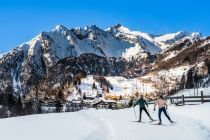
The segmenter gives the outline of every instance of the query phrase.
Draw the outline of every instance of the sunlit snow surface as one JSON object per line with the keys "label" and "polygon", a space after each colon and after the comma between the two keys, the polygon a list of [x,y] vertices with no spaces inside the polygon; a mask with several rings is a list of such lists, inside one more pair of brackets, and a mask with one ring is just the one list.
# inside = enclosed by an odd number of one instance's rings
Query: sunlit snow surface
{"label": "sunlit snow surface", "polygon": [[[146,83],[141,83],[139,79],[136,78],[132,79],[127,79],[123,77],[119,76],[105,76],[104,78],[110,82],[113,89],[109,89],[109,95],[119,96],[122,95],[122,96],[131,95],[138,91],[142,93],[149,93],[154,90],[151,86],[153,85],[150,83],[144,84]],[[95,80],[92,75],[88,75],[87,77],[82,79],[81,81],[81,85],[78,86],[83,94],[85,93],[87,97],[88,96],[95,97],[97,94],[97,92],[101,94],[103,94],[100,85],[100,83]],[[77,99],[80,97],[77,93],[77,90],[73,89],[73,91],[68,100]],[[92,88],[93,83],[95,83],[97,90],[93,89]]]}
{"label": "sunlit snow surface", "polygon": [[[188,105],[180,107],[174,106],[170,106],[168,110],[171,117],[177,124],[170,125],[167,119],[163,116],[163,126],[151,125],[158,122],[150,123],[148,119],[143,112],[143,123],[135,122],[139,119],[135,117],[133,108],[118,110],[97,110],[93,109],[76,112],[69,113],[51,114],[33,115],[29,116],[4,119],[0,120],[1,128],[0,126],[1,138],[3,140],[48,140],[68,139],[73,140],[135,140],[139,139],[148,140],[155,140],[159,139],[164,140],[178,140],[210,140],[210,122],[209,118],[210,112],[210,103],[206,103],[201,105],[189,106]],[[149,111],[154,119],[157,119],[157,111],[153,112],[153,106],[149,106]],[[136,107],[135,111],[138,117],[138,107]]]}

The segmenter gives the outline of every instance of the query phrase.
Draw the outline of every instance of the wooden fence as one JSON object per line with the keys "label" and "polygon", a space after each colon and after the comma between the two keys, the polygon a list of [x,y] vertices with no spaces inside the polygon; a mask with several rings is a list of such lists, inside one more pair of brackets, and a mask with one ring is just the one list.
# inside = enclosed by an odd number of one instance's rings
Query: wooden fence
{"label": "wooden fence", "polygon": [[210,95],[205,95],[204,96],[203,91],[201,91],[201,95],[199,96],[184,96],[184,95],[173,97],[166,97],[167,100],[170,100],[170,103],[173,104],[181,105],[185,105],[185,103],[199,103],[199,102],[201,103],[210,102]]}
{"label": "wooden fence", "polygon": [[[201,91],[201,95],[199,96],[183,96],[185,95],[177,96],[169,96],[164,99],[171,101],[169,102],[172,104],[181,105],[185,105],[187,103],[199,103],[199,102],[201,103],[210,102],[210,95],[205,95],[204,96],[203,91]],[[149,104],[154,104],[154,101],[150,101],[152,102],[149,102]]]}

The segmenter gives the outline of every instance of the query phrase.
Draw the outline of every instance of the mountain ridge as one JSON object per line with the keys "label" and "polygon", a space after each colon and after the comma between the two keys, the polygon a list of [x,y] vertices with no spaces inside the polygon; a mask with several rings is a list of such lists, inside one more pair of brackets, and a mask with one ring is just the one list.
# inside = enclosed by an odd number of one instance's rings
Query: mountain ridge
{"label": "mountain ridge", "polygon": [[[56,26],[51,32],[42,32],[34,38],[28,42],[24,43],[3,56],[0,60],[1,67],[0,68],[0,77],[2,81],[1,86],[1,92],[6,93],[14,93],[18,95],[20,94],[24,95],[30,92],[34,92],[37,86],[50,85],[51,88],[59,82],[63,82],[59,84],[62,88],[66,82],[72,82],[77,74],[75,72],[80,72],[93,75],[97,74],[102,75],[118,75],[130,78],[142,77],[143,76],[152,73],[153,70],[158,71],[162,67],[170,68],[169,64],[163,61],[173,60],[171,58],[176,56],[186,48],[191,47],[200,41],[204,42],[206,38],[201,38],[200,33],[190,33],[180,32],[158,36],[152,36],[149,34],[137,31],[132,31],[119,24],[105,30],[101,29],[95,25],[89,26],[82,28],[75,28],[69,29],[61,25]],[[43,85],[37,84],[39,80]],[[42,88],[45,89],[50,86],[47,86]],[[173,61],[174,65],[176,63],[174,59]],[[63,74],[69,76],[64,77]],[[164,49],[160,46],[165,46]],[[66,64],[72,64],[70,66]]]}
{"label": "mountain ridge", "polygon": [[[103,56],[114,57],[112,56],[119,57],[123,57],[127,59],[128,60],[135,56],[140,54],[142,52],[149,52],[153,54],[155,54],[165,49],[167,45],[167,40],[163,41],[160,38],[171,34],[159,35],[159,37],[150,36],[150,34],[145,33],[137,31],[132,31],[126,27],[125,27],[120,24],[113,26],[106,29],[105,30],[101,29],[95,25],[88,26],[83,28],[80,27],[74,28],[69,29],[62,25],[57,25],[52,31],[48,32],[42,32],[31,40],[18,46],[18,47],[23,46],[29,44],[34,40],[38,40],[41,39],[45,40],[49,43],[50,41],[45,38],[47,37],[51,37],[48,39],[52,39],[52,34],[56,33],[61,34],[66,37],[66,39],[62,38],[64,43],[66,40],[66,44],[70,43],[69,46],[74,46],[75,48],[72,53],[71,55],[76,55],[84,53],[95,53],[98,55]],[[124,48],[114,54],[110,52],[116,52],[118,49],[115,50],[111,48],[106,47],[108,46],[116,46],[116,44],[103,44],[103,39],[105,38],[101,38],[102,42],[99,44],[96,43],[95,46],[94,46],[94,42],[97,36],[97,34],[101,34],[103,36],[107,36],[111,34],[106,34],[107,32],[112,34],[115,40],[116,39],[122,39],[120,40],[125,42],[123,43],[119,43],[118,41],[117,45],[121,45],[121,47],[124,46]],[[182,37],[176,37],[176,36],[169,39],[170,45],[181,39],[185,37],[190,37],[192,36],[188,33],[179,31],[180,32],[174,33],[170,33],[173,34],[182,33]],[[94,51],[90,49],[91,48],[90,44],[85,44],[79,44],[82,43],[76,39],[80,38],[78,40],[87,39],[84,41],[93,40],[88,43],[92,43],[91,45],[95,47]],[[191,37],[194,38],[200,38],[202,34],[194,32],[190,34],[197,34],[197,35]],[[89,51],[86,46],[86,50],[82,50],[80,46],[80,45],[84,45],[88,46],[89,45]],[[136,51],[136,53],[132,53],[132,51]],[[104,46],[102,47],[97,47],[97,45],[100,46]],[[60,47],[59,44],[58,42],[58,47]],[[100,38],[97,40],[100,41]],[[105,48],[107,49],[109,50],[105,50]],[[69,57],[70,55],[67,54]],[[76,41],[76,46],[75,44]]]}

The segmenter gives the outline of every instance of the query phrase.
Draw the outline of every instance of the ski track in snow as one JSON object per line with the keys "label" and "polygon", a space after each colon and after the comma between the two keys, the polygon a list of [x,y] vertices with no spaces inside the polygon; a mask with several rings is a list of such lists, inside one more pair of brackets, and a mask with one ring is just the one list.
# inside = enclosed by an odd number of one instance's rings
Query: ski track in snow
{"label": "ski track in snow", "polygon": [[[132,109],[127,109],[126,111],[127,117],[122,116],[122,118],[118,117],[121,116],[121,115],[116,115],[117,111],[119,114],[123,113],[122,115],[125,115],[125,110],[112,111],[106,110],[99,110],[94,113],[91,113],[91,115],[88,111],[81,113],[86,116],[89,121],[94,123],[97,126],[91,134],[86,137],[87,139],[96,140],[112,140],[110,139],[117,140],[135,140],[143,136],[145,140],[150,140],[163,139],[168,139],[168,135],[172,136],[171,140],[177,139],[179,136],[179,140],[185,140],[187,139],[196,140],[200,139],[205,140],[209,140],[210,138],[210,129],[204,124],[196,120],[191,119],[175,114],[170,114],[173,120],[173,118],[179,122],[171,125],[170,124],[163,114],[163,126],[159,126],[153,125],[151,124],[156,124],[157,122],[153,123],[149,123],[147,116],[143,115],[143,118],[146,123],[139,123],[134,121],[138,119],[138,112],[137,114],[137,118],[133,118],[135,117],[132,115]],[[156,111],[156,114],[152,114],[153,117],[158,115]],[[114,135],[110,134],[110,132],[114,132]],[[111,113],[105,113],[104,115],[104,112],[108,112],[107,111]],[[107,126],[108,122],[107,120],[109,120],[109,126],[108,124]],[[165,133],[169,133],[166,135],[165,137]],[[115,131],[110,131],[111,129]]]}
{"label": "ski track in snow", "polygon": [[[92,110],[96,113],[86,110],[79,113],[84,116],[88,121],[96,126],[88,136],[86,136],[84,140],[88,139],[95,140],[135,140],[141,137],[145,140],[149,140],[164,139],[162,140],[168,139],[168,135],[174,138],[169,138],[172,140],[179,138],[179,140],[187,140],[185,139],[198,140],[200,139],[205,140],[209,140],[210,133],[209,128],[200,122],[195,120],[191,119],[175,114],[170,114],[173,120],[174,119],[179,121],[171,126],[167,119],[163,116],[163,126],[157,126],[151,124],[155,124],[158,122],[150,123],[147,117],[143,113],[143,120],[145,123],[134,122],[138,119],[138,114],[136,119],[133,114],[134,113],[132,109],[128,109],[124,110],[119,110],[115,111],[111,110]],[[157,112],[153,113],[150,114],[157,119]],[[110,113],[104,113],[108,111]],[[169,133],[166,136],[165,133]]]}
{"label": "ski track in snow", "polygon": [[[106,119],[100,116],[95,116],[88,113],[84,111],[82,111],[78,113],[80,114],[80,115],[84,117],[86,121],[90,121],[89,122],[94,124],[95,127],[91,130],[91,133],[84,137],[84,140],[110,140],[112,136],[111,131],[112,133],[111,129],[112,130],[111,126]],[[101,131],[98,131],[99,130]]]}
{"label": "ski track in snow", "polygon": [[205,135],[206,135],[205,139],[210,140],[210,127],[209,127],[204,124],[200,122],[198,122],[198,124],[201,130],[204,131]]}
{"label": "ski track in snow", "polygon": [[[161,126],[157,125],[151,125],[159,122],[155,122],[149,123],[149,120],[145,113],[142,114],[142,121],[146,123],[135,122],[138,120],[138,107],[135,108],[136,113],[137,117],[135,117],[133,108],[118,110],[111,110],[99,109],[101,110],[91,109],[83,110],[76,112],[53,114],[47,114],[35,115],[20,117],[4,119],[0,119],[0,132],[2,140],[14,140],[12,139],[21,140],[49,140],[65,139],[76,140],[136,140],[140,139],[145,140],[158,140],[156,139],[166,140],[170,139],[171,140],[210,140],[210,125],[208,117],[209,111],[204,109],[208,109],[210,104],[205,103],[207,104],[190,107],[192,106],[176,107],[170,106],[168,112],[173,121],[178,122],[171,125],[164,115],[162,113],[163,124],[165,124]],[[157,119],[157,111],[151,111],[153,106],[149,106],[149,111],[151,115],[154,119]],[[192,112],[190,115],[191,109],[192,109],[199,114],[196,117]]]}

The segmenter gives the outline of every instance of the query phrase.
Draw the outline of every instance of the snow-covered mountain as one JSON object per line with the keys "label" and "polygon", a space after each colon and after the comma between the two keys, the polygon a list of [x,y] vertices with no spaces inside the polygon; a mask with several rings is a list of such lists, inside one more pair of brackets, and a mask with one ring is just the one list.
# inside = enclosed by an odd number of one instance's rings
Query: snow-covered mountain
{"label": "snow-covered mountain", "polygon": [[161,49],[163,50],[169,47],[175,43],[178,42],[182,41],[184,39],[189,39],[193,41],[193,40],[200,39],[202,37],[201,33],[197,32],[190,33],[181,31],[179,31],[179,32],[167,34],[158,36],[155,36],[154,39],[156,41],[161,45]]}
{"label": "snow-covered mountain", "polygon": [[[0,66],[1,92],[4,93],[27,94],[33,89],[35,89],[38,83],[42,85],[46,85],[48,88],[60,84],[67,82],[72,82],[78,73],[109,75],[119,75],[129,77],[137,77],[147,73],[153,67],[153,63],[156,63],[164,60],[159,58],[171,58],[171,53],[176,51],[176,55],[184,50],[177,51],[177,45],[185,43],[188,39],[189,46],[201,39],[200,33],[192,33],[180,32],[162,35],[153,35],[137,31],[132,31],[119,24],[105,30],[101,29],[94,25],[82,28],[75,28],[69,29],[61,25],[56,26],[51,32],[43,32],[28,42],[24,43],[3,56],[0,60],[1,68]],[[154,68],[158,65],[154,64]],[[182,45],[182,48],[187,48]]]}
{"label": "snow-covered mountain", "polygon": [[52,31],[48,32],[43,32],[30,41],[19,46],[18,45],[18,49],[27,51],[27,56],[34,56],[38,54],[40,55],[40,50],[43,49],[43,57],[49,65],[52,65],[59,60],[71,56],[78,56],[84,53],[93,53],[100,56],[111,57],[122,57],[128,60],[133,57],[146,57],[145,54],[156,54],[170,45],[182,39],[187,37],[192,39],[196,38],[200,38],[200,33],[194,33],[190,34],[185,32],[179,32],[170,34],[166,34],[161,36],[156,36],[141,32],[137,31],[131,31],[127,28],[119,24],[105,30],[101,29],[94,25],[82,28],[76,28],[68,29],[61,25],[56,26]]}
{"label": "snow-covered mountain", "polygon": [[200,38],[203,36],[198,32],[189,33],[181,31],[180,31],[176,33],[172,33],[163,35],[152,35],[147,33],[136,31],[131,31],[127,28],[119,24],[116,26],[114,26],[107,29],[106,31],[110,32],[116,37],[134,44],[134,46],[126,49],[123,53],[123,57],[128,59],[134,57],[142,56],[145,53],[143,52],[148,52],[153,55],[158,53],[159,52],[163,51],[167,48],[168,48],[173,44],[182,41],[182,40],[187,38],[193,40],[195,40]]}
{"label": "snow-covered mountain", "polygon": [[1,53],[0,55],[0,59],[3,57],[4,53]]}

